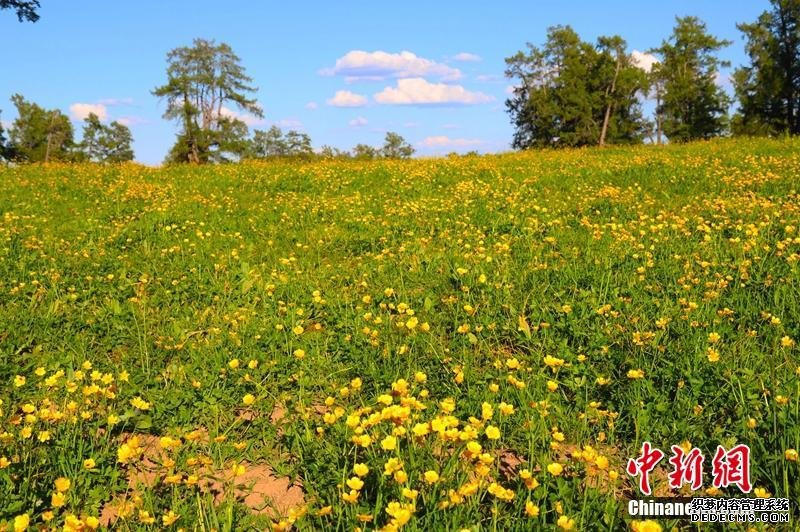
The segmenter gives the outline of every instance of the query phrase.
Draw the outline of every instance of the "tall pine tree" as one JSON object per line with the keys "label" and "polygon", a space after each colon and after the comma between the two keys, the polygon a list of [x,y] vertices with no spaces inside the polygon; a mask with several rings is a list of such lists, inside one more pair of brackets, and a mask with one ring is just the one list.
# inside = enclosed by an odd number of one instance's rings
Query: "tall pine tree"
{"label": "tall pine tree", "polygon": [[15,160],[30,162],[46,162],[60,160],[68,160],[72,158],[74,145],[72,124],[67,116],[58,110],[47,110],[32,102],[28,102],[22,95],[14,94],[11,99],[17,109],[18,116],[14,121],[9,133]]}
{"label": "tall pine tree", "polygon": [[597,46],[598,54],[594,70],[594,79],[596,83],[596,91],[602,91],[601,105],[602,117],[602,125],[598,144],[602,146],[608,141],[618,144],[640,142],[644,136],[646,124],[641,112],[640,97],[647,91],[648,79],[647,74],[637,66],[630,55],[626,53],[626,42],[619,36],[599,37]]}
{"label": "tall pine tree", "polygon": [[625,50],[626,42],[619,37],[601,37],[596,46],[581,40],[577,33],[568,26],[549,27],[545,45],[541,48],[528,44],[527,53],[521,51],[506,60],[506,76],[515,79],[514,93],[505,103],[515,128],[513,147],[520,149],[544,146],[580,146],[611,143],[639,142],[643,136],[643,122],[638,95],[646,88],[646,75],[636,67]]}
{"label": "tall pine tree", "polygon": [[734,74],[734,84],[740,107],[732,123],[735,133],[772,135],[781,133],[800,134],[800,0],[771,0],[771,9],[762,13],[754,23],[736,25],[744,35],[750,64],[737,69]]}
{"label": "tall pine tree", "polygon": [[709,34],[704,23],[695,17],[676,18],[676,25],[670,38],[659,47],[650,51],[659,57],[659,62],[654,67],[653,74],[661,92],[661,102],[656,111],[665,134],[671,142],[681,142],[718,136],[727,129],[727,111],[731,100],[716,82],[722,68],[730,65],[717,57],[716,52],[729,45],[730,41],[720,40]]}
{"label": "tall pine tree", "polygon": [[131,145],[133,139],[129,128],[116,121],[107,126],[101,123],[100,118],[91,112],[84,122],[83,135],[80,145],[80,150],[86,159],[93,162],[110,163],[132,161],[134,154]]}
{"label": "tall pine tree", "polygon": [[180,47],[168,53],[167,83],[153,90],[154,95],[166,98],[168,107],[163,117],[175,120],[181,125],[181,130],[168,156],[168,161],[175,162],[203,163],[228,160],[230,156],[241,157],[247,151],[249,144],[247,140],[248,129],[245,123],[234,115],[225,105],[231,105],[260,118],[264,114],[255,99],[248,96],[257,90],[249,84],[253,82],[240,64],[240,59],[227,44],[196,38],[191,47]]}

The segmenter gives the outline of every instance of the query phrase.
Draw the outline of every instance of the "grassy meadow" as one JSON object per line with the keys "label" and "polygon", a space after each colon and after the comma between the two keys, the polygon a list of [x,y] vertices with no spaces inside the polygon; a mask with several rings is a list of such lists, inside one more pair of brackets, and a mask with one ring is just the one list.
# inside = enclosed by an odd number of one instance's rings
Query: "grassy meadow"
{"label": "grassy meadow", "polygon": [[[440,530],[654,530],[692,526],[677,521],[630,521],[624,500],[639,493],[624,467],[646,440],[668,453],[672,444],[699,448],[707,455],[703,492],[712,495],[710,460],[717,446],[749,445],[753,496],[799,497],[797,450],[800,446],[800,347],[800,141],[796,140],[726,140],[677,146],[550,151],[401,161],[266,162],[202,167],[36,165],[0,170],[0,529],[159,529]],[[653,474],[654,493],[666,496],[667,458]]]}

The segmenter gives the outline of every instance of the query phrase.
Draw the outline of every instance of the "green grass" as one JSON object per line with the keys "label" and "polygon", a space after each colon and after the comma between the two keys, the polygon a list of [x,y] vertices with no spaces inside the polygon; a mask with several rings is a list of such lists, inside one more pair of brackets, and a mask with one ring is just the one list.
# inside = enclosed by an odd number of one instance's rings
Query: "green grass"
{"label": "green grass", "polygon": [[[172,527],[221,530],[265,527],[273,520],[226,495],[216,499],[185,479],[230,470],[233,464],[264,464],[302,484],[306,505],[289,518],[298,529],[374,529],[390,523],[389,502],[400,501],[410,517],[406,529],[538,529],[575,519],[575,528],[615,530],[628,525],[623,502],[636,486],[623,469],[646,439],[662,449],[688,441],[706,454],[704,488],[711,487],[711,458],[717,446],[750,445],[752,484],[778,497],[798,498],[798,466],[784,452],[800,447],[797,345],[800,340],[800,195],[800,141],[727,140],[681,146],[555,151],[435,160],[258,164],[154,169],[136,166],[31,166],[0,170],[0,466],[0,523],[27,512],[33,526],[52,513],[51,525],[61,526],[69,514],[84,522],[127,497],[136,510],[113,525],[122,530],[159,529],[169,509],[180,516]],[[157,469],[156,486],[129,490],[128,480],[142,463],[137,455],[120,463],[117,449],[132,434],[179,437],[183,443]],[[370,467],[355,503],[343,501],[355,462]],[[437,419],[456,430],[412,438],[412,427]],[[389,457],[399,458],[409,479],[402,485],[383,471]],[[57,477],[71,479],[63,507],[52,507]],[[479,441],[487,466],[465,451],[468,441]],[[365,447],[352,443],[358,423],[374,442]],[[400,427],[396,450],[382,450],[381,441]],[[393,391],[393,403],[411,407],[386,410],[378,398]],[[540,486],[530,490],[518,474],[527,468]],[[384,421],[367,422],[366,406],[384,414]],[[451,419],[439,407],[447,397],[455,400]],[[489,423],[501,429],[499,440],[483,434]],[[557,478],[546,471],[553,461],[565,466]],[[483,402],[494,408],[492,420],[481,420]],[[526,501],[539,507],[538,517],[526,516]],[[151,404],[145,411],[130,404],[136,396]],[[438,483],[423,481],[427,470],[439,472]],[[597,454],[609,459],[608,469],[595,466]],[[501,401],[515,408],[509,416],[498,411]],[[629,379],[629,370],[643,370],[643,379]],[[403,487],[419,491],[415,499],[403,496]],[[185,435],[198,428],[203,436],[195,441]],[[242,405],[246,393],[256,397],[251,407]],[[709,347],[719,353],[719,361],[709,362]],[[91,471],[81,465],[89,457],[97,462]],[[564,361],[548,368],[545,355]]]}

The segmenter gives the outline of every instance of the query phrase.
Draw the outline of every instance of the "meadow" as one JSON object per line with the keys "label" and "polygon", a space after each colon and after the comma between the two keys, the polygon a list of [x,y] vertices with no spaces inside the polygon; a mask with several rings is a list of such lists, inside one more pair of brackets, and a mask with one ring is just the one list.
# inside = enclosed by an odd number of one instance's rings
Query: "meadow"
{"label": "meadow", "polygon": [[[738,139],[673,146],[613,147],[418,160],[275,162],[154,168],[133,165],[32,165],[0,170],[0,520],[8,530],[171,529],[428,530],[667,530],[688,522],[631,520],[623,509],[639,488],[625,467],[647,440],[661,449],[698,447],[707,455],[702,494],[741,495],[737,487],[713,488],[709,461],[717,446],[749,445],[753,497],[798,497],[800,289],[800,141]],[[655,494],[666,495],[666,458],[651,476]]]}

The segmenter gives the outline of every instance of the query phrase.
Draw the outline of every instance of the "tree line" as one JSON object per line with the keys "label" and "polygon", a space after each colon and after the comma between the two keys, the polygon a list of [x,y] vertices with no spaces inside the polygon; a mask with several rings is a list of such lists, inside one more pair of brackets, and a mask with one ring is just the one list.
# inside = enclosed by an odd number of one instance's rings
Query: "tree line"
{"label": "tree line", "polygon": [[[678,17],[670,37],[648,52],[649,56],[628,54],[626,41],[620,36],[601,37],[594,43],[585,42],[570,26],[549,27],[544,45],[539,47],[529,44],[527,48],[506,59],[506,75],[515,81],[513,92],[505,104],[515,129],[512,146],[519,149],[549,146],[577,146],[636,143],[648,139],[655,143],[699,140],[724,135],[794,135],[800,133],[800,0],[771,0],[769,9],[763,12],[755,22],[736,25],[745,40],[749,64],[735,68],[731,81],[738,107],[731,117],[729,110],[734,102],[719,85],[720,69],[731,65],[719,58],[718,52],[733,43],[711,36],[704,22],[695,17]],[[655,109],[653,119],[645,118],[642,108],[643,98],[652,98]],[[652,64],[642,64],[644,57],[654,58]]]}
{"label": "tree line", "polygon": [[[133,160],[132,135],[128,127],[114,120],[106,126],[95,113],[90,113],[84,120],[81,140],[76,142],[74,128],[68,116],[56,109],[45,109],[17,94],[10,98],[18,113],[7,135],[0,123],[0,161],[19,163],[42,162],[82,162],[115,163]],[[385,158],[408,158],[415,152],[414,148],[397,133],[388,132],[381,148],[358,143],[350,152],[324,145],[317,151],[313,150],[310,136],[306,133],[290,130],[285,132],[275,125],[266,130],[254,130],[252,137],[248,137],[245,123],[230,124],[198,131],[198,140],[193,145],[182,132],[166,158],[165,163],[205,163],[252,159],[289,158],[305,159],[316,158],[349,158],[362,159]],[[224,117],[220,120],[235,120]]]}
{"label": "tree line", "polygon": [[[153,89],[152,94],[166,101],[164,118],[175,121],[180,128],[164,162],[200,164],[271,158],[351,157],[361,159],[384,158],[407,158],[414,154],[414,148],[397,133],[387,132],[382,148],[358,143],[350,153],[324,145],[317,153],[313,150],[310,136],[306,133],[290,130],[284,133],[279,127],[273,126],[267,130],[254,130],[251,136],[248,126],[240,117],[240,112],[263,118],[263,112],[252,95],[256,92],[239,59],[227,44],[197,38],[191,46],[176,48],[167,55],[167,82]],[[112,163],[133,160],[132,135],[128,127],[115,121],[105,126],[95,114],[90,114],[84,121],[82,140],[76,143],[71,120],[62,111],[45,109],[17,94],[11,98],[18,114],[9,131],[8,140],[0,124],[0,159],[17,163],[59,161]]]}
{"label": "tree line", "polygon": [[314,151],[308,134],[291,130],[285,133],[277,126],[272,126],[268,131],[255,130],[252,137],[246,147],[246,151],[242,154],[242,158],[251,159],[261,159],[286,157],[293,158],[311,158],[315,157],[330,158],[348,158],[363,159],[386,158],[410,158],[416,150],[401,136],[393,132],[387,132],[382,147],[375,147],[365,144],[358,144],[350,151],[342,150],[326,145],[322,146],[318,151]]}
{"label": "tree line", "polygon": [[56,109],[46,109],[35,103],[27,101],[22,95],[16,94],[10,98],[16,108],[18,116],[13,122],[7,137],[0,123],[0,160],[19,162],[49,162],[53,161],[113,163],[133,160],[132,136],[129,128],[115,120],[108,125],[103,124],[97,115],[90,113],[84,120],[81,141],[76,142],[74,136],[74,128],[68,116]]}
{"label": "tree line", "polygon": [[[167,54],[167,82],[153,90],[152,94],[165,100],[167,105],[163,118],[175,121],[179,128],[175,143],[168,154],[166,162],[171,163],[187,162],[197,164],[259,158],[290,157],[307,158],[315,156],[308,133],[291,130],[285,133],[276,125],[267,130],[255,130],[250,137],[248,125],[237,115],[244,113],[263,119],[263,111],[254,98],[257,89],[241,64],[240,59],[227,44],[196,38],[192,45],[175,49]],[[388,132],[383,147],[377,148],[361,144],[355,147],[352,154],[326,146],[321,149],[318,155],[329,157],[350,157],[364,158],[383,157],[397,158],[410,157],[415,151],[398,133]]]}
{"label": "tree line", "polygon": [[[514,80],[514,89],[505,104],[515,130],[512,143],[514,148],[578,146],[650,142],[682,142],[726,135],[794,135],[800,133],[800,0],[770,0],[770,7],[753,22],[736,25],[745,40],[749,63],[734,70],[731,81],[738,106],[731,117],[732,98],[720,87],[721,69],[731,66],[717,55],[732,42],[711,36],[704,22],[695,17],[678,17],[671,35],[646,55],[628,54],[626,41],[618,35],[600,37],[593,43],[584,41],[570,26],[549,27],[543,46],[528,44],[527,48],[506,59],[506,76]],[[256,88],[229,44],[196,38],[191,46],[178,47],[167,54],[167,81],[151,92],[166,102],[165,119],[176,122],[179,133],[164,162],[201,164],[276,157],[411,157],[415,149],[396,133],[388,132],[381,148],[360,144],[348,152],[325,146],[315,153],[307,133],[273,127],[251,133],[241,114],[263,118],[263,111],[255,99]],[[115,162],[133,159],[131,130],[116,121],[106,126],[94,115],[85,118],[81,142],[74,142],[71,121],[58,110],[47,110],[16,95],[11,98],[19,113],[7,136],[0,125],[0,158],[22,162],[61,160]],[[0,9],[15,9],[19,20],[37,21],[39,1],[0,0]],[[644,116],[643,99],[652,99],[655,109],[652,119]]]}

